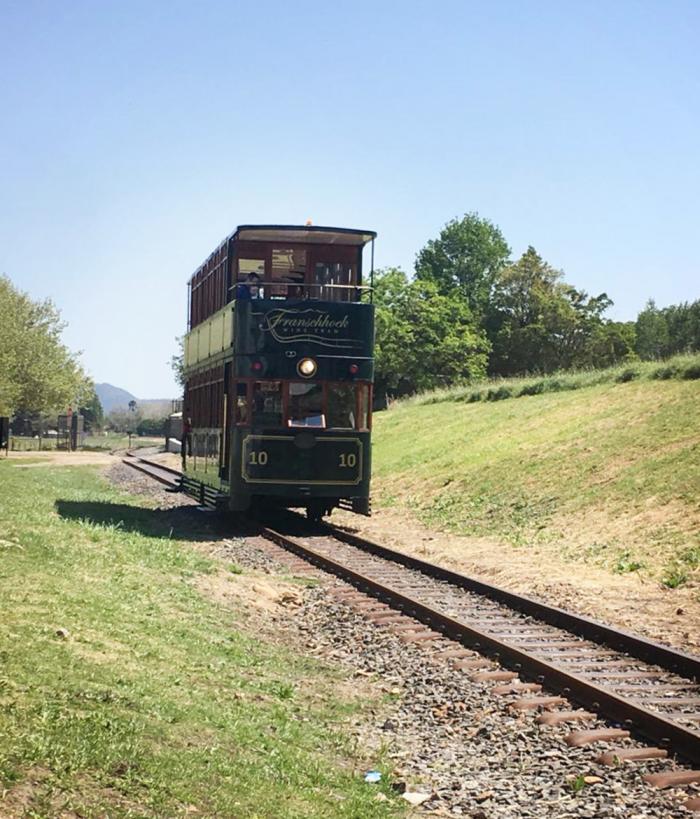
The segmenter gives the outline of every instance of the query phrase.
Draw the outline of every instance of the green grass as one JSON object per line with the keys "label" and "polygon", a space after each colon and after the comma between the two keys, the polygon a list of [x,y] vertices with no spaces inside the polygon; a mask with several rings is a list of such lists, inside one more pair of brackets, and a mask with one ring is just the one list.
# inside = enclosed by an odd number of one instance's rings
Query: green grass
{"label": "green grass", "polygon": [[381,804],[373,799],[377,791],[363,783],[359,758],[346,731],[346,720],[364,707],[341,687],[340,672],[263,640],[243,611],[216,604],[198,590],[198,581],[215,572],[229,582],[242,582],[233,563],[215,562],[197,551],[190,542],[217,537],[202,523],[188,523],[188,516],[148,509],[145,501],[120,494],[106,485],[92,468],[21,469],[4,460],[0,466],[0,816],[167,817],[188,816],[275,817],[352,817],[389,816],[401,811],[393,797]]}
{"label": "green grass", "polygon": [[640,380],[700,380],[700,353],[678,355],[662,361],[635,362],[599,370],[563,371],[544,376],[530,376],[495,379],[421,393],[401,402],[416,405],[447,402],[472,403],[483,401],[499,401],[505,399],[538,395],[546,393],[576,390],[605,384],[624,383]]}
{"label": "green grass", "polygon": [[[100,435],[86,435],[81,449],[89,451],[109,451],[129,448],[129,436],[119,433],[109,433]],[[12,436],[12,451],[48,451],[57,449],[58,439],[46,437],[41,438],[35,437],[24,437]],[[164,441],[163,437],[153,436],[139,436],[133,435],[131,441],[131,448],[135,449],[162,445]]]}
{"label": "green grass", "polygon": [[[110,433],[99,435],[89,435],[85,437],[83,449],[92,451],[103,450],[109,451],[129,448],[129,436],[124,434],[110,432]],[[163,445],[165,439],[161,436],[141,436],[133,435],[131,439],[131,448],[135,449],[147,447]]]}
{"label": "green grass", "polygon": [[654,377],[654,370],[648,366],[637,380],[610,378],[611,371],[578,375],[589,386],[524,396],[517,400],[464,402],[460,390],[402,401],[375,417],[373,460],[373,496],[377,505],[397,505],[416,512],[423,521],[460,534],[494,537],[524,547],[549,544],[566,559],[586,560],[618,573],[637,571],[650,573],[673,588],[697,577],[700,551],[700,382],[691,379]]}

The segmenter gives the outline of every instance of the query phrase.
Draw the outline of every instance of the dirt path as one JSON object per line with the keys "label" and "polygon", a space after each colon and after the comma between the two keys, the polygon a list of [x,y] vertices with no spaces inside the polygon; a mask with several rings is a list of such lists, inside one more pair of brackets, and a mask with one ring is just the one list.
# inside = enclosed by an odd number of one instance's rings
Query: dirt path
{"label": "dirt path", "polygon": [[57,466],[64,466],[107,465],[115,462],[115,457],[108,452],[91,452],[83,451],[77,452],[55,451],[30,451],[26,452],[14,452],[10,453],[8,460],[18,468],[27,468]]}

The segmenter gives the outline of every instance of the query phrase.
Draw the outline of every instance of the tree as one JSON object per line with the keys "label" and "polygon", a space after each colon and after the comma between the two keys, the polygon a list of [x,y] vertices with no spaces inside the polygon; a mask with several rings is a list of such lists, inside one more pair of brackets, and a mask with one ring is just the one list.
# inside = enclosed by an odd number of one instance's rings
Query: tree
{"label": "tree", "polygon": [[490,367],[492,374],[511,375],[537,371],[545,372],[587,364],[591,339],[604,323],[602,314],[612,303],[605,293],[592,297],[562,281],[563,274],[544,261],[531,245],[518,261],[500,272],[494,290],[492,309],[487,321],[487,327],[494,346]]}
{"label": "tree", "polygon": [[392,268],[375,273],[376,336],[375,357],[375,376],[377,393],[390,392],[401,395],[476,379],[485,376],[489,347],[486,336],[478,327],[465,301],[456,293],[442,294],[435,283],[428,281],[410,281],[401,269]]}
{"label": "tree", "polygon": [[636,360],[638,357],[635,351],[636,335],[635,322],[630,321],[626,322],[605,321],[593,330],[587,345],[583,359],[580,363],[593,368],[609,367],[623,362]]}
{"label": "tree", "polygon": [[160,417],[158,418],[144,418],[140,420],[136,427],[137,434],[141,436],[160,436],[165,434],[165,430],[168,419],[165,417]]}
{"label": "tree", "polygon": [[685,302],[677,305],[672,305],[660,311],[666,323],[668,340],[663,351],[664,356],[682,352],[691,352],[700,350],[700,300],[692,303]]}
{"label": "tree", "polygon": [[178,385],[184,388],[186,381],[184,369],[184,336],[180,336],[175,338],[178,350],[177,354],[173,355],[171,358],[170,365]]}
{"label": "tree", "polygon": [[54,412],[78,405],[89,393],[90,383],[81,366],[77,356],[69,351],[61,342],[61,333],[65,325],[61,322],[59,312],[49,300],[34,301],[26,294],[16,289],[7,276],[0,276],[0,414],[12,414],[19,410],[32,414]]}
{"label": "tree", "polygon": [[102,427],[104,420],[104,415],[102,406],[98,396],[93,387],[87,400],[80,406],[79,411],[84,417],[84,425],[86,431],[91,432]]}
{"label": "tree", "polygon": [[120,408],[121,409],[113,409],[107,416],[106,423],[113,431],[124,433],[135,432],[142,419],[141,411],[137,408],[133,410]]}
{"label": "tree", "polygon": [[668,353],[669,343],[669,330],[666,317],[663,312],[657,308],[654,300],[650,299],[643,310],[639,314],[636,321],[636,351],[641,359],[647,360],[660,358]]}
{"label": "tree", "polygon": [[496,277],[510,256],[510,249],[499,228],[474,212],[466,214],[462,219],[454,219],[446,224],[437,239],[430,240],[418,254],[415,267],[416,278],[421,281],[429,281],[435,284],[440,294],[445,295],[458,291],[465,300],[473,315],[479,319],[486,313]]}

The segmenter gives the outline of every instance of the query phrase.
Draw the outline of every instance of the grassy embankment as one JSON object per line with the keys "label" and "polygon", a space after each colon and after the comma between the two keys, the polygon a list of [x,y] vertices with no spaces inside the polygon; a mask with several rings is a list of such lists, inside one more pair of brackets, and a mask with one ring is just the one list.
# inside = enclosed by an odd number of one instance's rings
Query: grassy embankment
{"label": "grassy embankment", "polygon": [[423,521],[462,534],[493,537],[519,546],[549,543],[566,559],[589,561],[620,573],[635,571],[650,573],[672,588],[700,578],[700,380],[700,356],[680,356],[665,362],[635,364],[607,370],[498,381],[424,394],[395,404],[390,411],[376,415],[373,460],[375,505],[399,505],[416,512]]}
{"label": "grassy embankment", "polygon": [[[61,815],[127,817],[225,816],[256,817],[394,816],[395,800],[382,803],[372,800],[377,791],[363,783],[343,722],[361,707],[341,684],[340,673],[265,640],[241,610],[218,604],[198,590],[206,579],[222,573],[222,565],[177,537],[208,541],[212,536],[205,527],[171,530],[172,514],[147,509],[147,503],[114,491],[97,477],[94,468],[20,467],[5,459],[0,464],[0,816],[46,817]],[[231,566],[231,582],[241,582],[240,568]]]}

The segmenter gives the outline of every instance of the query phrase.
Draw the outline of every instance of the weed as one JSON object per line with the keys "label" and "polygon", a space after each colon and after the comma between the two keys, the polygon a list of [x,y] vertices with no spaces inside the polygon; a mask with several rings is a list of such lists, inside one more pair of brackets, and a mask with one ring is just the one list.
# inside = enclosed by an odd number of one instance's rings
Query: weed
{"label": "weed", "polygon": [[700,546],[696,546],[690,547],[682,552],[679,556],[680,560],[682,561],[692,568],[696,568],[700,567]]}
{"label": "weed", "polygon": [[232,574],[237,575],[241,575],[245,572],[242,567],[235,563],[229,563],[229,570]]}
{"label": "weed", "polygon": [[662,578],[663,585],[671,589],[677,588],[683,585],[688,581],[689,577],[687,570],[676,564],[667,569]]}
{"label": "weed", "polygon": [[613,573],[621,574],[639,571],[639,570],[644,568],[644,563],[631,559],[629,550],[625,550],[618,557],[613,567]]}
{"label": "weed", "polygon": [[576,794],[580,793],[586,786],[585,777],[583,774],[579,774],[570,782],[570,786],[573,793]]}
{"label": "weed", "polygon": [[288,683],[277,683],[273,688],[273,692],[278,699],[285,700],[289,700],[294,696],[295,690],[295,685]]}

